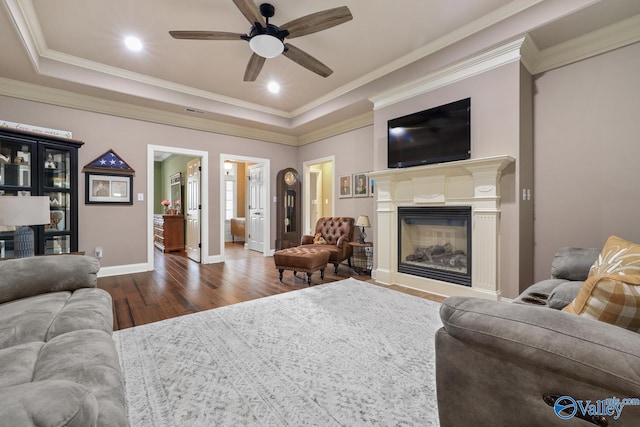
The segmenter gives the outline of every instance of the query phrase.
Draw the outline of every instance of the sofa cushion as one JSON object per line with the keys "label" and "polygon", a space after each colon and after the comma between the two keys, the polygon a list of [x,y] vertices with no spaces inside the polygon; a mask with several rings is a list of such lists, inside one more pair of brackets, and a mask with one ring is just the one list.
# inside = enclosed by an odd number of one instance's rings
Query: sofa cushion
{"label": "sofa cushion", "polygon": [[564,247],[558,250],[553,259],[551,269],[551,274],[553,278],[562,279],[573,281],[584,281],[588,276],[591,268],[600,253],[600,249],[596,248],[586,248]]}
{"label": "sofa cushion", "polygon": [[640,332],[640,275],[594,275],[587,279],[573,302],[565,307],[563,311],[598,320],[625,328],[633,331]]}
{"label": "sofa cushion", "polygon": [[584,284],[584,281],[565,281],[554,288],[550,293],[547,301],[550,308],[561,310],[573,301],[578,294]]}
{"label": "sofa cushion", "polygon": [[79,289],[74,292],[53,321],[47,332],[46,341],[64,333],[76,330],[85,329],[94,329],[103,331],[112,334],[113,328],[113,320],[112,299],[109,293],[102,289],[94,288]]}
{"label": "sofa cushion", "polygon": [[71,296],[71,292],[59,292],[34,296],[5,303],[0,306],[0,349],[29,342],[42,342],[46,340],[46,335],[52,322]]}
{"label": "sofa cushion", "polygon": [[78,255],[55,255],[53,256],[40,256],[28,258],[13,259],[0,262],[0,303],[15,300],[49,292],[70,291],[80,288],[96,287],[97,281],[97,273],[100,267],[97,259],[91,257]]}
{"label": "sofa cushion", "polygon": [[610,236],[607,240],[600,254],[590,270],[589,276],[617,274],[627,275],[640,274],[640,245],[627,241],[616,236]]}
{"label": "sofa cushion", "polygon": [[31,382],[36,361],[43,344],[42,342],[32,342],[11,347],[0,350],[0,388],[27,383]]}
{"label": "sofa cushion", "polygon": [[98,401],[98,425],[126,425],[126,408],[124,398],[124,383],[120,369],[119,360],[112,337],[109,333],[96,330],[79,330],[60,335],[52,339],[43,346],[34,370],[33,382],[65,379],[79,384],[89,389]]}
{"label": "sofa cushion", "polygon": [[0,424],[8,426],[35,427],[74,427],[95,426],[98,416],[98,404],[95,398],[87,388],[73,382],[62,380],[46,381],[23,384],[4,388],[0,388]]}

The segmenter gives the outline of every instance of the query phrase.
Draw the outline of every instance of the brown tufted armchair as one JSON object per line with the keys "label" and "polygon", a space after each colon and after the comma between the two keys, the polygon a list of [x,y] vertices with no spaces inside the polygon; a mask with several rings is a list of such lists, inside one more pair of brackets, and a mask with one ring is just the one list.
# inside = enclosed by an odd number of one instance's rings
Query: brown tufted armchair
{"label": "brown tufted armchair", "polygon": [[353,240],[354,222],[354,218],[346,217],[324,217],[317,220],[315,228],[315,233],[321,233],[322,237],[326,240],[327,244],[314,244],[314,236],[308,235],[303,235],[301,239],[301,246],[305,247],[325,250],[330,252],[329,262],[334,264],[336,274],[337,274],[339,265],[343,260],[347,259],[350,267],[351,265],[352,246],[347,243]]}

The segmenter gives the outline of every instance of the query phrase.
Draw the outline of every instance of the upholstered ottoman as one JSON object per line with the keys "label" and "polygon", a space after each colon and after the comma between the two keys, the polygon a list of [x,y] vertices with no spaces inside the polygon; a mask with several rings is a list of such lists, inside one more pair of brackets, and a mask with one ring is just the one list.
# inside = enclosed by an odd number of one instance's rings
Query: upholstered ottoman
{"label": "upholstered ottoman", "polygon": [[295,276],[298,271],[302,272],[306,272],[309,287],[311,283],[311,276],[314,271],[320,270],[321,279],[324,279],[324,272],[330,256],[329,252],[324,250],[307,248],[294,247],[280,250],[274,253],[274,259],[275,265],[279,272],[279,279],[282,281],[284,270],[292,270]]}

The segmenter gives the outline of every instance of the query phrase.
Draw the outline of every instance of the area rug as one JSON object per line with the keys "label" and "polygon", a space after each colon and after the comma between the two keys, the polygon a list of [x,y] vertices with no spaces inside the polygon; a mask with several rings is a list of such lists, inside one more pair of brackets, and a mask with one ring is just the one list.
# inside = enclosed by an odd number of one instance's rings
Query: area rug
{"label": "area rug", "polygon": [[153,426],[438,426],[435,381],[434,334],[441,325],[438,313],[440,304],[353,279],[341,281],[233,305],[115,332],[114,336],[124,374],[129,421],[132,427]]}

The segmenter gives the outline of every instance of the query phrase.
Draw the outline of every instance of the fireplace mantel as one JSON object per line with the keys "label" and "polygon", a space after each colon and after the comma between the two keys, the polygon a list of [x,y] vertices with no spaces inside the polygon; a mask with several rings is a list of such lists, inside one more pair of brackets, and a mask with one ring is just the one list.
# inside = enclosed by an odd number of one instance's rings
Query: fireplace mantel
{"label": "fireplace mantel", "polygon": [[[501,295],[498,282],[499,260],[498,234],[500,218],[500,178],[503,170],[516,160],[507,155],[399,169],[391,169],[373,172],[369,175],[375,180],[377,196],[376,203],[376,248],[377,262],[371,277],[383,283],[407,286],[446,296],[454,295],[476,296],[499,300]],[[397,210],[398,206],[471,206],[472,210],[472,281],[470,287],[419,277],[398,272],[398,258],[397,239],[398,221]]]}

